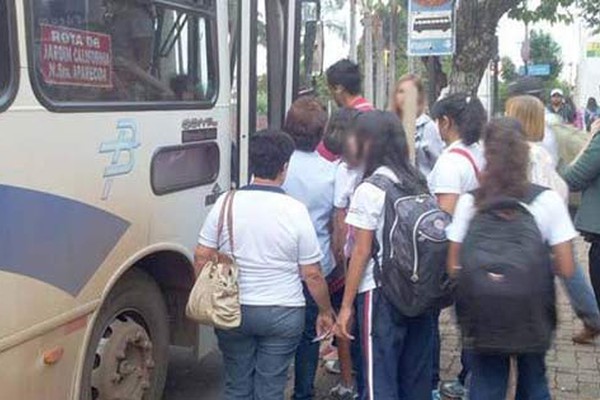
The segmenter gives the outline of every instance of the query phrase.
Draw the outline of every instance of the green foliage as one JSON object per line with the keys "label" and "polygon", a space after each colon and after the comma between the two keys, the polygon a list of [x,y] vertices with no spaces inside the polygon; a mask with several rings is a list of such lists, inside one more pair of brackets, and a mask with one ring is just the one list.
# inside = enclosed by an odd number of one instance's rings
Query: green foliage
{"label": "green foliage", "polygon": [[551,68],[551,74],[544,80],[554,80],[558,78],[563,69],[562,50],[559,44],[552,38],[551,34],[538,30],[533,30],[531,33],[530,43],[531,53],[531,64],[549,64]]}
{"label": "green foliage", "polygon": [[[569,7],[575,4],[577,0],[541,0],[537,7],[531,7],[531,2],[526,1],[522,1],[509,12],[509,17],[529,23],[535,23],[543,20],[554,23],[561,22],[571,23],[574,17],[572,12]],[[589,0],[593,2],[598,0]],[[505,1],[503,0],[495,0],[498,1]]]}
{"label": "green foliage", "polygon": [[595,33],[600,33],[600,1],[596,0],[579,0],[579,6],[582,10],[581,15],[587,22],[589,27],[595,31]]}
{"label": "green foliage", "polygon": [[501,58],[501,77],[504,82],[511,82],[517,78],[518,74],[517,68],[511,58],[506,56]]}

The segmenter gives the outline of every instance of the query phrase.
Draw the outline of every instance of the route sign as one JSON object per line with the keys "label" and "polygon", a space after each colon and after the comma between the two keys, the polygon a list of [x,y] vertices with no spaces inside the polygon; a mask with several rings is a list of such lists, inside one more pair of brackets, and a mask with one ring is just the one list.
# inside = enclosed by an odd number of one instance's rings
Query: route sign
{"label": "route sign", "polygon": [[427,56],[450,55],[455,53],[455,23],[454,0],[409,0],[408,49],[409,56]]}
{"label": "route sign", "polygon": [[[532,65],[528,65],[528,73],[526,73],[530,76],[549,76],[551,73],[551,66],[548,64],[536,64]],[[525,69],[522,65],[519,69],[520,76],[521,75],[525,75]]]}

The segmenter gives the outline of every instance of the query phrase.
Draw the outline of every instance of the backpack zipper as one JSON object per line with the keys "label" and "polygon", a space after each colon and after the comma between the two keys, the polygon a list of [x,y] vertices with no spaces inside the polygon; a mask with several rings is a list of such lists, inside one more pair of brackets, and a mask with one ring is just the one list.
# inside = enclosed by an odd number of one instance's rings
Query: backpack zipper
{"label": "backpack zipper", "polygon": [[[409,196],[401,197],[394,202],[394,209],[396,209],[399,203],[403,201],[406,201],[411,199],[415,199],[421,197],[420,195],[413,195]],[[394,250],[392,241],[392,237],[391,234],[389,238],[390,254],[390,258],[393,258],[394,254]],[[392,225],[390,232],[394,231],[399,221],[398,216],[396,216],[393,224]]]}
{"label": "backpack zipper", "polygon": [[418,249],[418,235],[423,236],[428,239],[435,242],[442,242],[442,241],[434,239],[426,235],[421,231],[418,230],[418,226],[419,226],[423,219],[432,214],[439,211],[439,210],[434,209],[429,211],[422,214],[417,220],[413,229],[413,245],[414,259],[413,272],[410,280],[414,283],[418,282],[419,278],[418,271],[418,264],[419,260]]}

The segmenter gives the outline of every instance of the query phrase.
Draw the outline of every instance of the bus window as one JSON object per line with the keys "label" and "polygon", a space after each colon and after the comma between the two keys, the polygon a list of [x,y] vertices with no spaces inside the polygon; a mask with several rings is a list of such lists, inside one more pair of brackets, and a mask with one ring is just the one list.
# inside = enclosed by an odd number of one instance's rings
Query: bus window
{"label": "bus window", "polygon": [[2,0],[0,2],[0,108],[6,105],[9,99],[7,94],[9,90],[12,79],[14,73],[12,56],[10,50],[10,30],[9,18],[8,1]]}
{"label": "bus window", "polygon": [[34,41],[31,49],[35,65],[36,80],[44,96],[54,103],[76,103],[105,102],[109,103],[182,102],[210,105],[215,97],[217,88],[216,49],[216,28],[211,16],[214,1],[202,1],[202,9],[193,10],[187,1],[132,0],[34,0],[32,26]]}

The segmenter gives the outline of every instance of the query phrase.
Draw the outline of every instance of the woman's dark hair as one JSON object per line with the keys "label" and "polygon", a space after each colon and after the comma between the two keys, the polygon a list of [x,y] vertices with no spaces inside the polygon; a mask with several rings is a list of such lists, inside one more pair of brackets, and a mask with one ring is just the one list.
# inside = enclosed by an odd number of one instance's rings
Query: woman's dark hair
{"label": "woman's dark hair", "polygon": [[436,102],[432,110],[432,118],[437,119],[444,117],[448,117],[454,123],[463,143],[468,146],[479,141],[483,128],[487,121],[487,113],[481,101],[476,97],[463,93],[459,93],[450,95]]}
{"label": "woman's dark hair", "polygon": [[528,177],[529,165],[529,147],[522,126],[516,119],[506,117],[492,120],[484,129],[484,142],[486,165],[481,181],[481,185],[476,194],[476,204],[478,208],[484,207],[490,202],[502,197],[508,197],[522,199],[526,196],[530,185]]}
{"label": "woman's dark hair", "polygon": [[590,110],[594,110],[598,109],[598,106],[597,101],[594,97],[590,97],[587,102],[587,106],[586,108]]}
{"label": "woman's dark hair", "polygon": [[355,121],[360,112],[353,108],[344,107],[334,112],[330,117],[326,127],[325,134],[323,138],[323,142],[326,148],[332,153],[338,156],[343,153],[345,140]]}
{"label": "woman's dark hair", "polygon": [[327,82],[329,86],[342,86],[350,95],[356,95],[360,93],[362,81],[359,65],[347,59],[342,59],[329,67],[326,71]]}
{"label": "woman's dark hair", "polygon": [[321,103],[314,96],[303,96],[294,101],[287,114],[284,126],[284,131],[290,134],[295,143],[297,149],[301,151],[312,152],[316,149],[323,136],[323,134],[327,121],[327,112]]}
{"label": "woman's dark hair", "polygon": [[259,178],[273,180],[283,171],[284,167],[289,161],[294,150],[294,142],[288,134],[278,131],[272,130],[270,131],[262,131],[253,136],[250,141],[249,157],[251,174]]}
{"label": "woman's dark hair", "polygon": [[405,131],[398,117],[392,112],[376,110],[361,114],[357,117],[354,132],[356,139],[359,157],[365,159],[365,177],[372,175],[378,168],[384,166],[390,168],[396,175],[405,189],[411,193],[427,193],[427,184],[425,179],[411,163],[409,157],[409,150]]}

